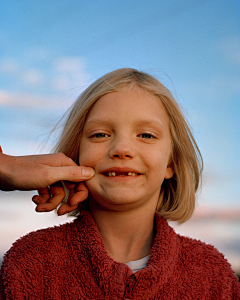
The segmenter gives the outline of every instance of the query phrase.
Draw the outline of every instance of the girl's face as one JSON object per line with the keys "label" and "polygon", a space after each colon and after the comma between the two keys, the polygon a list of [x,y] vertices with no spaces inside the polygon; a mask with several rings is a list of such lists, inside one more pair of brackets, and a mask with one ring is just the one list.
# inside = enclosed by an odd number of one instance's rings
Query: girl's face
{"label": "girl's face", "polygon": [[156,207],[158,201],[161,185],[164,179],[168,179],[172,177],[174,173],[173,169],[168,165],[171,149],[171,142],[168,117],[164,108],[159,99],[148,92],[136,86],[130,89],[125,88],[120,91],[107,94],[100,98],[95,104],[88,117],[83,130],[80,145],[80,150],[79,159],[80,165],[89,166],[95,169],[96,175],[91,179],[86,181],[86,185],[90,192],[90,200],[99,205],[103,208],[113,210],[124,210],[148,205]]}

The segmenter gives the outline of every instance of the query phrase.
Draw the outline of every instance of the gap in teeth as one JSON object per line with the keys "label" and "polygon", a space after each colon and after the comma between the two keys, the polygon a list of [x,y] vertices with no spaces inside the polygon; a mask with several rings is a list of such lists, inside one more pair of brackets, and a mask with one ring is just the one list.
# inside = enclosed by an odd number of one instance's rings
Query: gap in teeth
{"label": "gap in teeth", "polygon": [[124,174],[121,174],[117,175],[116,172],[109,172],[106,174],[110,177],[119,176],[123,177],[124,176],[137,176],[137,173],[131,172],[124,172]]}

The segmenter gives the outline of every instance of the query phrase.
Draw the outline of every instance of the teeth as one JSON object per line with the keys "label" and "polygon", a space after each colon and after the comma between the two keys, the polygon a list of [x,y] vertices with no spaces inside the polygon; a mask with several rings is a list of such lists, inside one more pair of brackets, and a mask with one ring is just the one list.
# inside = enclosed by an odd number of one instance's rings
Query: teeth
{"label": "teeth", "polygon": [[[108,172],[108,175],[109,177],[116,176],[116,172]],[[132,172],[128,172],[127,175],[130,176],[137,176],[137,173]],[[119,174],[121,175],[117,175],[123,177],[123,176],[127,176],[123,174]]]}
{"label": "teeth", "polygon": [[137,174],[132,172],[128,172],[128,176],[137,176]]}

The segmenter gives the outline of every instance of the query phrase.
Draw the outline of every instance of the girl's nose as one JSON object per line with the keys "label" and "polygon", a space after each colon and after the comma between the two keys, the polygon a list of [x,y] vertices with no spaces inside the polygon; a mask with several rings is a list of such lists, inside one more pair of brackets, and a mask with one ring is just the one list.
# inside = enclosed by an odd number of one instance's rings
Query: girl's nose
{"label": "girl's nose", "polygon": [[116,140],[110,149],[109,154],[110,158],[128,159],[130,159],[134,157],[135,155],[135,151],[133,146],[131,142],[130,141],[128,142],[125,140],[118,140],[117,142]]}

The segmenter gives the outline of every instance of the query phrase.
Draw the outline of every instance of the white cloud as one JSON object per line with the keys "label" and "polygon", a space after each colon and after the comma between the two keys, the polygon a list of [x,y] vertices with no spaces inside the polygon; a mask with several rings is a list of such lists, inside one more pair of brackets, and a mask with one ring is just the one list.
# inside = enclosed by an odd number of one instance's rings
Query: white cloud
{"label": "white cloud", "polygon": [[43,76],[41,72],[35,69],[29,69],[25,71],[24,71],[22,75],[22,79],[25,83],[33,85],[37,85],[41,84],[43,80]]}
{"label": "white cloud", "polygon": [[4,90],[0,90],[0,104],[3,105],[8,105],[10,97],[10,93]]}
{"label": "white cloud", "polygon": [[33,47],[27,50],[25,54],[25,55],[28,59],[30,58],[35,61],[42,60],[47,60],[51,58],[51,50],[45,47],[44,47],[36,46],[38,47]]}
{"label": "white cloud", "polygon": [[[36,68],[26,68],[15,62],[15,60],[10,58],[0,61],[0,71],[5,75],[16,79],[20,82],[24,83],[24,87],[22,88],[20,93],[14,92],[13,89],[0,89],[0,105],[33,108],[54,108],[59,107],[64,109],[69,107],[86,86],[90,83],[89,77],[90,77],[86,70],[86,64],[83,58],[77,57],[61,57],[63,58],[58,58],[53,61],[52,69],[43,72]],[[28,86],[38,87],[43,84],[46,85],[45,78],[49,78],[50,86],[48,91],[55,92],[56,96],[40,96],[37,90],[34,92],[21,92]],[[63,93],[59,100],[58,92]],[[50,91],[52,87],[53,91]]]}
{"label": "white cloud", "polygon": [[[34,108],[54,108],[58,106],[59,106],[59,98],[55,97],[45,97],[27,93],[16,93],[10,92],[6,90],[0,90],[0,105],[7,106],[23,107]],[[61,108],[64,104],[65,103],[61,103]],[[67,106],[68,108],[69,102]]]}
{"label": "white cloud", "polygon": [[56,70],[56,71],[60,72],[75,73],[80,71],[84,71],[85,67],[85,63],[83,58],[77,57],[61,57],[63,58],[59,58],[55,61],[54,66]]}
{"label": "white cloud", "polygon": [[52,86],[55,90],[60,91],[66,91],[71,89],[73,84],[74,83],[70,80],[69,76],[63,75],[58,75],[54,78],[53,78],[52,82]]}
{"label": "white cloud", "polygon": [[9,59],[6,59],[0,62],[0,73],[11,74],[9,75],[14,74],[15,74],[19,72],[20,71],[20,67],[18,63],[16,63],[13,59],[7,58]]}
{"label": "white cloud", "polygon": [[53,64],[55,74],[56,74],[52,81],[52,86],[55,90],[60,91],[69,91],[73,89],[81,87],[81,88],[86,87],[89,83],[90,82],[89,75],[86,70],[86,64],[83,58],[77,57],[63,57],[55,60]]}
{"label": "white cloud", "polygon": [[[16,80],[18,85],[22,83],[24,90],[27,86],[36,87],[42,86],[45,88],[47,85],[49,90],[53,89],[54,92],[68,92],[72,93],[74,91],[74,99],[78,96],[81,91],[89,85],[90,81],[90,77],[86,69],[86,63],[84,59],[80,57],[63,57],[57,58],[51,62],[53,62],[48,69],[42,70],[24,65],[12,58],[8,57],[0,60],[0,74],[9,78]],[[48,51],[41,48],[31,49],[32,52],[28,55],[32,60],[36,61],[40,59],[46,59],[50,55]],[[7,98],[5,94],[3,99]],[[0,99],[1,103],[4,101]]]}
{"label": "white cloud", "polygon": [[43,74],[38,70],[33,68],[29,68],[29,69],[23,67],[13,59],[11,58],[6,58],[0,62],[0,73],[4,74],[5,76],[9,76],[18,80],[19,81],[23,82],[26,84],[34,85],[38,85],[43,82],[43,78],[44,78]]}

